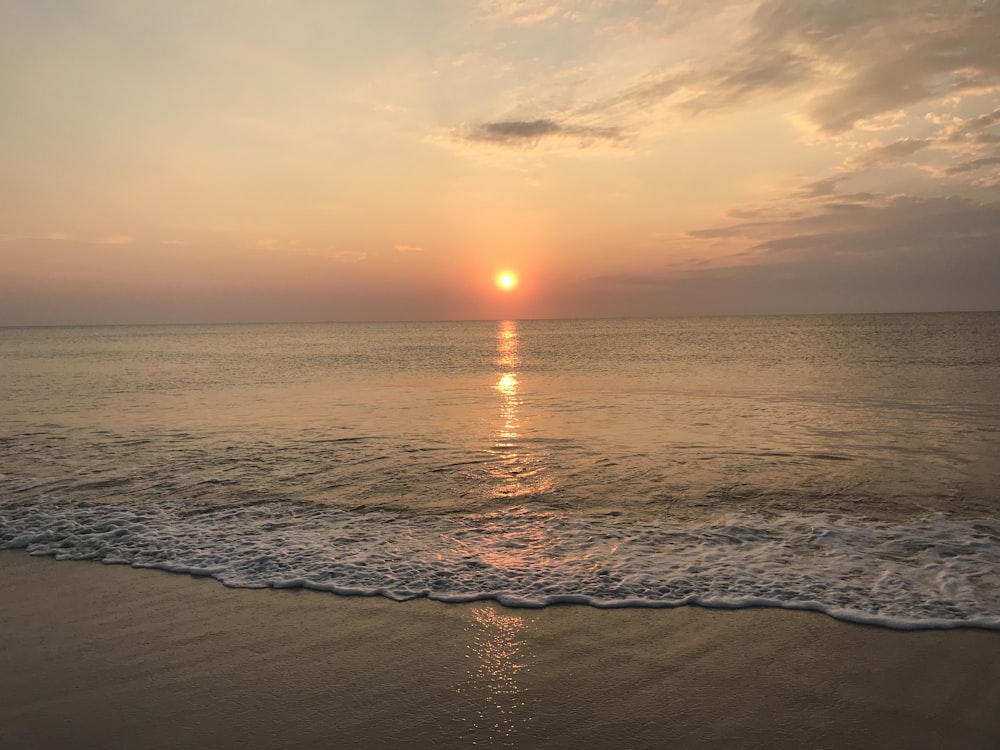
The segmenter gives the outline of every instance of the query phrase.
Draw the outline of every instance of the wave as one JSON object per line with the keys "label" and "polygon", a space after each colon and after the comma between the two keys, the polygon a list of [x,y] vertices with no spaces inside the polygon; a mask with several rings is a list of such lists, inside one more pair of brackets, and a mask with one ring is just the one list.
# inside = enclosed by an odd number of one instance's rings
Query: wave
{"label": "wave", "polygon": [[518,506],[487,514],[416,515],[382,510],[341,509],[280,500],[212,509],[169,501],[145,505],[53,502],[0,504],[0,547],[64,559],[91,560],[212,577],[233,588],[304,588],[350,595],[380,595],[397,601],[425,597],[448,603],[492,599],[510,607],[542,607],[563,602],[602,607],[672,607],[691,604],[721,608],[768,607],[819,611],[841,620],[899,629],[975,627],[1000,630],[1000,520],[957,519],[941,515],[899,522],[873,521],[829,514],[729,515],[693,524],[641,520],[616,514],[591,515]]}

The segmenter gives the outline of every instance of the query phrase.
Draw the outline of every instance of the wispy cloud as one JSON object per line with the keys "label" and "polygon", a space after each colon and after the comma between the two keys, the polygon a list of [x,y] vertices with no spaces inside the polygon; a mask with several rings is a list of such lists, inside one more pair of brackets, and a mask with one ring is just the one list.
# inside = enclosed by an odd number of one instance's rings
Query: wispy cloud
{"label": "wispy cloud", "polygon": [[867,201],[829,201],[814,214],[781,220],[748,222],[690,232],[691,236],[705,239],[736,238],[746,241],[746,254],[763,262],[778,255],[793,253],[804,253],[814,259],[831,253],[845,255],[877,254],[882,257],[894,257],[901,261],[915,252],[938,252],[943,258],[956,257],[965,251],[996,255],[996,263],[1000,263],[1000,255],[994,251],[1000,244],[1000,203],[975,201],[961,197],[923,198],[908,196],[885,197],[873,196]]}
{"label": "wispy cloud", "polygon": [[574,20],[577,16],[572,7],[573,3],[557,2],[550,0],[487,0],[483,5],[484,14],[488,17],[515,24],[528,26],[541,23],[556,18]]}
{"label": "wispy cloud", "polygon": [[920,138],[906,137],[873,148],[864,154],[858,161],[862,166],[873,166],[907,157],[934,144],[934,140],[930,138]]}
{"label": "wispy cloud", "polygon": [[[989,132],[991,128],[1000,126],[1000,110],[967,119],[951,116],[928,115],[927,120],[938,127],[934,133],[921,137],[908,136],[871,147],[846,163],[847,170],[855,170],[892,165],[920,153],[931,172],[941,175],[953,175],[972,170],[995,163],[992,159],[1000,153],[1000,133]],[[940,164],[950,160],[954,162],[951,166]]]}
{"label": "wispy cloud", "polygon": [[758,98],[792,94],[800,99],[803,113],[824,132],[835,133],[851,129],[856,123],[923,102],[938,101],[950,96],[996,89],[1000,83],[1000,5],[994,0],[975,2],[967,0],[894,0],[866,3],[844,0],[809,3],[796,0],[764,0],[729,45],[650,73],[614,96],[587,106],[588,112],[669,106],[695,113],[731,109]]}
{"label": "wispy cloud", "polygon": [[417,253],[424,252],[425,248],[417,246],[405,244],[397,244],[392,247],[396,252],[403,253]]}
{"label": "wispy cloud", "polygon": [[358,263],[367,260],[368,254],[363,251],[334,250],[323,254],[324,257],[330,257],[336,260],[347,263]]}
{"label": "wispy cloud", "polygon": [[973,171],[985,167],[1000,164],[1000,156],[992,156],[971,160],[957,164],[946,169],[945,172],[950,175]]}

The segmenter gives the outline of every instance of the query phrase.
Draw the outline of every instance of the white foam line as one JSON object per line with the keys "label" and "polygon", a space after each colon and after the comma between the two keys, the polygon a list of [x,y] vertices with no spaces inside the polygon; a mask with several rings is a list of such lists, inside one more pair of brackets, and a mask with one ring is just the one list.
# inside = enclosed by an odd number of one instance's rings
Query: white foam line
{"label": "white foam line", "polygon": [[768,607],[821,612],[840,620],[895,629],[1000,628],[1000,522],[990,519],[968,520],[938,516],[897,523],[875,522],[823,515],[778,517],[734,516],[692,526],[516,509],[485,515],[406,516],[276,502],[197,512],[179,501],[141,508],[120,505],[0,504],[0,548],[19,548],[60,559],[87,559],[215,578],[231,588],[304,588],[346,595],[383,596],[397,601],[424,597],[448,603],[491,599],[509,607],[536,608],[559,604],[584,604],[600,608],[698,606],[716,608]]}

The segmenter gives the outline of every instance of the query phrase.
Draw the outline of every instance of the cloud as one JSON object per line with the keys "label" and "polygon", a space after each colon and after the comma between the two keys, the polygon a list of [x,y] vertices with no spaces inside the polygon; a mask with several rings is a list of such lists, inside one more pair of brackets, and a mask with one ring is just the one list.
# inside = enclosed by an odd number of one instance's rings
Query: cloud
{"label": "cloud", "polygon": [[62,232],[48,232],[41,234],[0,234],[0,243],[6,243],[23,241],[42,240],[57,242],[70,241],[74,239],[70,234]]}
{"label": "cloud", "polygon": [[798,211],[792,211],[786,210],[779,206],[773,206],[750,209],[731,209],[725,213],[729,217],[742,220],[759,219],[793,218],[802,214]]}
{"label": "cloud", "polygon": [[815,261],[818,257],[833,254],[857,256],[867,254],[902,259],[917,252],[936,254],[943,258],[963,250],[975,249],[985,257],[993,257],[992,265],[1000,264],[1000,202],[982,203],[959,197],[920,198],[908,196],[897,196],[881,202],[859,203],[829,202],[816,214],[786,220],[744,223],[725,227],[692,231],[690,236],[704,238],[741,238],[750,242],[746,254],[762,263],[774,256],[796,254],[804,261]]}
{"label": "cloud", "polygon": [[814,181],[809,183],[796,193],[796,197],[808,198],[823,197],[833,195],[836,191],[837,184],[843,180],[844,176],[835,176]]}
{"label": "cloud", "polygon": [[538,24],[557,17],[574,20],[577,16],[572,9],[563,3],[541,1],[537,0],[489,0],[484,7],[485,14],[489,17],[506,22],[528,26]]}
{"label": "cloud", "polygon": [[1000,189],[1000,170],[996,170],[992,175],[978,179],[972,183],[973,185],[980,188],[990,190],[996,190]]}
{"label": "cloud", "polygon": [[850,129],[857,121],[921,102],[968,90],[996,85],[1000,79],[1000,5],[994,0],[971,2],[964,0],[889,0],[877,3],[863,3],[846,0],[818,3],[803,3],[792,0],[775,0],[763,4],[758,14],[758,32],[747,47],[751,56],[766,54],[768,45],[801,50],[811,63],[813,84],[828,88],[814,96],[807,109],[814,122],[828,132]]}
{"label": "cloud", "polygon": [[532,13],[527,13],[515,16],[512,20],[517,24],[528,25],[539,23],[550,19],[559,12],[559,8],[553,4],[543,8],[536,12]]}
{"label": "cloud", "polygon": [[271,256],[284,257],[294,256],[310,258],[316,258],[350,264],[363,262],[368,259],[369,255],[366,251],[356,250],[345,250],[339,249],[335,246],[319,247],[307,242],[292,240],[259,240],[254,243],[259,250]]}
{"label": "cloud", "polygon": [[885,0],[867,3],[856,0],[825,0],[816,3],[799,0],[763,0],[730,45],[703,57],[696,57],[650,73],[643,80],[586,109],[592,113],[633,106],[645,109],[665,105],[696,113],[734,108],[757,98],[794,94],[803,113],[824,132],[835,133],[850,130],[857,123],[920,103],[943,99],[958,94],[998,89],[1000,77],[1000,0]]}
{"label": "cloud", "polygon": [[[950,177],[1000,163],[1000,135],[984,131],[1000,122],[997,111],[966,120],[959,118],[938,119],[939,128],[936,133],[926,137],[906,137],[869,149],[859,156],[849,160],[845,166],[847,170],[859,171],[867,168],[891,166],[920,152],[919,161],[927,173],[939,177]],[[840,179],[846,179],[847,175],[842,175]]]}
{"label": "cloud", "polygon": [[340,250],[333,247],[322,249],[306,246],[304,247],[297,247],[280,251],[283,253],[291,253],[300,256],[313,257],[332,260],[343,263],[359,263],[368,259],[368,253],[364,251],[354,250]]}
{"label": "cloud", "polygon": [[394,250],[401,253],[416,253],[423,252],[426,250],[422,247],[403,244],[397,244],[393,246]]}
{"label": "cloud", "polygon": [[535,120],[515,120],[488,122],[459,128],[455,135],[465,140],[507,146],[527,146],[534,145],[543,139],[552,138],[570,139],[576,141],[578,145],[585,146],[594,141],[606,141],[615,142],[623,140],[625,136],[621,128],[611,127],[598,127],[568,124],[561,124],[551,119],[539,119]]}
{"label": "cloud", "polygon": [[[930,114],[922,119],[937,126],[936,132],[919,137],[909,136],[866,148],[863,152],[847,159],[838,176],[818,183],[830,186],[874,168],[881,169],[903,164],[920,167],[926,176],[950,177],[1000,163],[1000,134],[987,131],[1000,123],[1000,109],[976,117],[965,119],[959,117]],[[924,129],[926,125],[910,123],[911,127]],[[796,197],[808,197],[800,192]],[[975,182],[967,184],[975,188]]]}
{"label": "cloud", "polygon": [[347,263],[358,263],[366,260],[368,255],[365,251],[334,250],[324,254],[326,257],[330,257],[336,260]]}
{"label": "cloud", "polygon": [[976,159],[961,163],[948,168],[944,171],[949,175],[972,171],[987,166],[997,165],[1000,164],[1000,156],[987,157]]}
{"label": "cloud", "polygon": [[475,140],[499,141],[504,142],[514,140],[536,140],[542,137],[559,134],[562,130],[561,126],[550,120],[535,120],[531,121],[506,121],[480,124],[473,127],[466,135],[468,139]]}
{"label": "cloud", "polygon": [[675,284],[677,279],[669,276],[650,274],[614,274],[596,276],[589,279],[589,282],[602,285],[633,287],[651,287],[655,288],[671,286]]}
{"label": "cloud", "polygon": [[1000,202],[980,202],[958,197],[920,198],[897,195],[846,208],[838,201],[811,215],[788,219],[744,223],[690,233],[701,238],[729,238],[737,248],[741,239],[745,248],[708,265],[691,262],[667,267],[658,272],[594,276],[587,281],[595,299],[612,311],[698,314],[998,309],[1000,304],[1000,220]]}
{"label": "cloud", "polygon": [[[68,242],[72,241],[86,244],[103,245],[130,245],[138,242],[137,238],[130,235],[113,235],[82,237],[63,232],[50,232],[42,234],[29,234],[0,237],[0,241],[15,240],[47,240],[57,242]],[[161,242],[161,244],[178,244],[172,240],[171,242]]]}
{"label": "cloud", "polygon": [[918,138],[906,137],[875,148],[866,153],[860,161],[866,166],[873,166],[888,161],[892,161],[909,156],[932,145],[935,141],[930,138]]}

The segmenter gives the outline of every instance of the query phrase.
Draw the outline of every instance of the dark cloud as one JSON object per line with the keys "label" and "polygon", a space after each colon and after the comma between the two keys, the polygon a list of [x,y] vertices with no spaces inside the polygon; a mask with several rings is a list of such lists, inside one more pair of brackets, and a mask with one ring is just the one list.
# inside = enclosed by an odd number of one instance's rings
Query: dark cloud
{"label": "dark cloud", "polygon": [[466,137],[471,140],[506,142],[512,141],[535,140],[543,137],[559,134],[563,128],[552,120],[534,120],[532,121],[504,121],[480,124],[473,127],[467,132]]}
{"label": "dark cloud", "polygon": [[823,205],[825,209],[832,212],[842,212],[863,210],[868,208],[868,206],[862,203],[846,202],[830,202]]}
{"label": "dark cloud", "polygon": [[584,145],[594,140],[611,141],[620,141],[625,137],[621,128],[607,127],[597,127],[567,124],[562,124],[550,119],[538,119],[536,120],[521,120],[501,121],[482,123],[459,129],[458,136],[466,140],[504,145],[532,145],[545,138],[566,138],[573,139]]}
{"label": "dark cloud", "polygon": [[[760,220],[744,222],[732,225],[687,231],[687,236],[703,239],[739,238],[751,240],[762,240],[791,233],[824,231],[832,222],[839,223],[843,214],[852,213],[852,221],[857,219],[857,212],[871,208],[877,197],[866,193],[858,193],[851,195],[837,195],[835,200],[827,200],[821,204],[819,213],[780,215],[763,215]],[[832,197],[823,193],[824,199]]]}
{"label": "dark cloud", "polygon": [[730,267],[691,269],[685,277],[686,288],[704,287],[703,295],[714,296],[716,306],[729,299],[740,301],[732,309],[762,312],[1000,309],[1000,202],[978,202],[960,197],[932,198],[899,197],[875,199],[864,204],[829,203],[813,214],[785,220],[749,222],[692,232],[691,236],[745,242],[744,249],[729,257]]}
{"label": "dark cloud", "polygon": [[[905,11],[895,3],[885,3],[886,17],[872,19],[875,25],[867,32],[859,34],[855,48],[845,50],[846,60],[853,72],[830,91],[815,98],[810,108],[810,115],[826,131],[839,131],[851,128],[857,121],[924,101],[991,85],[1000,80],[1000,46],[995,42],[1000,36],[1000,3],[935,2],[906,4]],[[836,56],[823,54],[826,50],[819,48],[817,52],[832,63]],[[883,3],[870,3],[872,10],[877,14]]]}
{"label": "dark cloud", "polygon": [[865,160],[869,165],[887,160],[893,160],[909,156],[918,151],[926,148],[934,143],[934,139],[926,138],[903,138],[870,151]]}
{"label": "dark cloud", "polygon": [[[829,131],[847,130],[857,121],[925,100],[988,85],[1000,77],[1000,1],[971,2],[967,0],[887,0],[875,3],[840,0],[806,4],[797,0],[772,0],[762,4],[755,18],[756,31],[741,54],[753,58],[768,54],[768,48],[793,49],[814,63],[812,84],[829,85],[831,90],[814,98],[809,113],[820,126]],[[781,78],[766,83],[771,88],[785,88]],[[827,72],[836,66],[843,71],[838,74]]]}
{"label": "dark cloud", "polygon": [[759,257],[794,251],[851,254],[870,252],[902,258],[918,247],[946,256],[957,248],[974,246],[1000,260],[1000,203],[980,203],[961,197],[931,198],[897,197],[879,205],[829,203],[821,213],[785,221],[751,222],[726,227],[694,231],[690,236],[706,238],[743,238],[754,242],[748,252]]}
{"label": "dark cloud", "polygon": [[759,220],[782,218],[794,218],[803,215],[798,211],[792,211],[784,210],[779,207],[762,207],[764,208],[746,209],[730,209],[726,215],[734,219],[747,220],[755,219]]}
{"label": "dark cloud", "polygon": [[809,198],[828,196],[836,193],[837,184],[845,178],[840,176],[835,176],[814,181],[804,186],[796,195],[796,197]]}
{"label": "dark cloud", "polygon": [[664,269],[661,273],[600,276],[589,280],[595,295],[612,309],[657,314],[697,314],[1000,309],[1000,202],[981,203],[961,198],[920,198],[898,197],[877,205],[823,211],[815,215],[781,221],[749,222],[725,228],[691,232],[693,236],[744,238],[751,243],[747,251],[733,254],[726,265]]}
{"label": "dark cloud", "polygon": [[984,167],[1000,164],[1000,156],[987,157],[976,159],[961,163],[948,168],[944,171],[949,175],[972,171]]}

